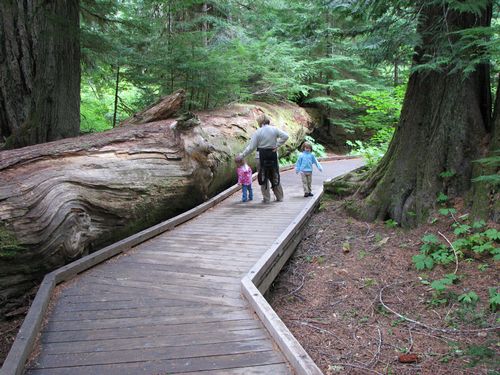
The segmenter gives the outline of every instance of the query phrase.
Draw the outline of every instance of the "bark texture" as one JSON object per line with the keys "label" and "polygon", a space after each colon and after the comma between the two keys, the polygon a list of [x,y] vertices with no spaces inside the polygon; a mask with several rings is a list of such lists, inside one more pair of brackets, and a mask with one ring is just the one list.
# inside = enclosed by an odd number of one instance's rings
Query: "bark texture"
{"label": "bark texture", "polygon": [[[363,202],[353,205],[354,214],[369,220],[391,218],[405,226],[412,226],[425,219],[436,200],[438,192],[445,192],[452,196],[462,194],[470,189],[473,165],[472,161],[480,157],[481,149],[489,135],[490,103],[488,66],[477,66],[475,72],[466,77],[462,74],[448,71],[427,71],[413,73],[410,77],[399,124],[387,153],[377,168],[373,171],[359,191]],[[442,18],[443,10],[440,6],[424,8],[418,30],[423,37],[422,47],[416,50],[416,64],[423,63],[426,55],[434,55],[436,26]],[[446,17],[447,26],[453,30],[482,25],[489,25],[491,13],[487,12],[482,18],[469,14],[460,14],[449,11]],[[445,171],[454,171],[456,176],[448,180],[444,180],[438,175]]]}
{"label": "bark texture", "polygon": [[150,122],[164,120],[170,118],[183,107],[185,99],[185,90],[178,90],[172,94],[162,98],[157,102],[146,109],[135,114],[130,118],[120,123],[120,126],[142,124]]}
{"label": "bark texture", "polygon": [[[500,198],[499,183],[489,182],[475,182],[472,200],[472,213],[475,218],[490,219],[497,223],[500,222]],[[488,158],[496,157],[500,158],[500,80],[497,88],[493,119],[491,125],[491,137],[488,151],[484,156]],[[500,163],[497,162],[486,165],[478,163],[475,172],[475,176],[488,176],[497,175],[500,180]]]}
{"label": "bark texture", "polygon": [[271,105],[257,103],[235,106],[222,110],[200,113],[180,121],[172,119],[135,126],[120,127],[105,133],[93,134],[0,153],[0,240],[0,306],[6,309],[5,301],[19,295],[33,285],[33,281],[47,272],[87,253],[157,223],[194,206],[236,181],[234,156],[242,150],[257,127],[255,118],[262,110],[270,117],[273,123],[289,133],[288,149],[298,147],[304,136],[312,131],[312,125],[306,112],[295,105],[286,103]]}
{"label": "bark texture", "polygon": [[0,129],[1,144],[6,139],[6,147],[13,148],[26,146],[78,135],[79,131],[80,81],[79,10],[79,0],[55,0],[51,1],[37,0],[2,0],[0,4]]}

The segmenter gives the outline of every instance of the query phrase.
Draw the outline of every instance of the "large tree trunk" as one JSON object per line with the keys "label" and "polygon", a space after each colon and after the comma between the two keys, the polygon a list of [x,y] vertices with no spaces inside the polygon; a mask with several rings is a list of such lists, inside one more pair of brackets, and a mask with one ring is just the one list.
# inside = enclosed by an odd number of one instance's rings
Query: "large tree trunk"
{"label": "large tree trunk", "polygon": [[75,136],[79,134],[80,78],[79,13],[79,0],[54,0],[50,1],[2,0],[0,6],[0,144],[6,139],[6,147],[15,148]]}
{"label": "large tree trunk", "polygon": [[496,98],[492,126],[490,143],[488,153],[484,156],[487,158],[496,158],[497,162],[485,163],[476,163],[477,167],[475,171],[475,177],[484,176],[497,176],[497,181],[477,181],[473,183],[474,190],[472,206],[472,211],[474,218],[490,219],[497,223],[500,222],[500,193],[498,180],[500,171],[498,159],[500,156],[500,73],[496,94]]}
{"label": "large tree trunk", "polygon": [[[489,74],[487,65],[481,65],[467,77],[460,73],[452,73],[448,70],[415,72],[410,77],[399,124],[387,153],[381,162],[369,177],[359,191],[363,201],[354,208],[356,214],[369,220],[391,218],[405,226],[414,225],[425,218],[435,202],[438,192],[442,191],[452,196],[462,194],[471,187],[472,161],[478,158],[489,131],[490,107]],[[442,25],[443,8],[434,6],[423,8],[418,30],[423,37],[422,47],[416,50],[416,64],[424,63],[427,55],[435,56],[435,48],[436,25]],[[489,8],[482,17],[464,13],[460,14],[452,11],[447,12],[446,25],[451,31],[476,26],[486,26],[490,24],[491,13]],[[440,172],[451,171],[455,173],[454,178],[443,180],[440,176]]]}
{"label": "large tree trunk", "polygon": [[257,127],[255,118],[262,110],[280,127],[289,133],[288,150],[297,147],[305,135],[312,131],[310,119],[306,112],[295,105],[284,103],[278,105],[239,105],[223,110],[199,113],[197,117],[178,121],[171,119],[143,125],[120,127],[104,133],[88,135],[0,153],[0,293],[0,313],[5,300],[20,294],[31,287],[35,278],[80,256],[168,218],[201,202],[236,181],[234,156],[242,150]]}

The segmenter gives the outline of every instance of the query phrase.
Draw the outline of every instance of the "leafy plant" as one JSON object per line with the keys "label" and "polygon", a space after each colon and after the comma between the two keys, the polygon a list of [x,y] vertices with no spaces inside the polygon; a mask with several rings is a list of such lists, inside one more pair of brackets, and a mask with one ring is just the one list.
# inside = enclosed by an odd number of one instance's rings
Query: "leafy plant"
{"label": "leafy plant", "polygon": [[441,204],[446,203],[449,199],[449,197],[445,194],[442,192],[441,191],[438,195],[438,197],[436,199],[437,202]]}
{"label": "leafy plant", "polygon": [[491,287],[492,288],[488,288],[489,298],[488,300],[490,309],[493,311],[491,312],[496,312],[498,309],[500,305],[500,292],[499,294],[497,288]]}
{"label": "leafy plant", "polygon": [[385,226],[389,228],[394,228],[398,226],[399,225],[396,221],[392,219],[389,219],[385,221]]}
{"label": "leafy plant", "polygon": [[462,294],[458,296],[458,301],[463,304],[474,305],[479,301],[479,297],[474,291],[470,291],[470,292]]}
{"label": "leafy plant", "polygon": [[439,279],[432,282],[430,286],[437,292],[440,293],[446,290],[447,286],[451,285],[456,281],[458,280],[458,276],[454,274],[448,274],[443,278]]}

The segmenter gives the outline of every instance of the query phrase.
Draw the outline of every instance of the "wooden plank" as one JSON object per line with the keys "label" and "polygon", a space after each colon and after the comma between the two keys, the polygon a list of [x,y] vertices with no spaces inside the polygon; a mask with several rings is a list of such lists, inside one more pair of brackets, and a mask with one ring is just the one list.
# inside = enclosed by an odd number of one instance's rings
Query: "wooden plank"
{"label": "wooden plank", "polygon": [[[245,367],[233,369],[224,369],[223,374],[226,375],[261,375],[265,374],[272,375],[288,375],[292,373],[291,369],[287,365],[283,364],[279,364],[275,365],[265,365],[249,367]],[[185,375],[221,375],[221,372],[218,370],[209,370],[207,371],[202,371],[183,373]],[[172,374],[177,374],[175,373],[169,373]]]}
{"label": "wooden plank", "polygon": [[230,252],[224,253],[220,251],[213,253],[209,253],[206,251],[181,250],[178,248],[174,249],[170,247],[166,249],[141,249],[141,254],[146,255],[150,255],[166,257],[184,261],[195,260],[203,261],[206,260],[226,262],[243,265],[247,265],[249,262],[253,264],[251,259],[247,258],[256,258],[253,262],[261,256],[262,252],[246,252],[238,251],[235,255],[235,252]]}
{"label": "wooden plank", "polygon": [[227,332],[246,329],[263,328],[262,323],[252,317],[251,319],[243,319],[198,323],[174,324],[153,324],[144,326],[118,328],[118,329],[111,328],[107,329],[70,331],[45,331],[42,335],[41,339],[43,343],[48,343],[82,341],[87,341],[96,342],[100,340],[105,340],[129,338],[149,337],[153,335],[170,336],[175,336],[187,334],[216,334],[222,332]]}
{"label": "wooden plank", "polygon": [[230,369],[254,366],[260,366],[274,364],[283,364],[283,358],[273,351],[264,351],[243,354],[192,358],[188,360],[184,359],[168,360],[160,360],[152,362],[144,362],[120,364],[114,364],[90,366],[76,366],[46,369],[30,369],[26,375],[99,375],[104,374],[111,375],[164,374],[171,374],[197,372],[211,370],[220,370],[220,373],[224,373],[226,369]]}
{"label": "wooden plank", "polygon": [[[155,306],[139,308],[131,308],[91,311],[75,311],[71,312],[57,308],[52,312],[51,321],[70,321],[93,320],[99,319],[122,318],[143,317],[163,315],[173,316],[184,315],[182,316],[198,315],[202,313],[209,313],[214,310],[214,306],[208,305],[206,306],[197,306],[189,307],[185,306],[177,307],[159,307]],[[217,307],[217,311],[226,313],[240,310],[240,307],[224,306]]]}
{"label": "wooden plank", "polygon": [[[246,259],[242,260],[225,258],[227,259],[210,259],[210,257],[203,257],[194,255],[182,256],[182,254],[163,253],[152,251],[142,251],[138,254],[134,255],[133,260],[140,261],[145,259],[154,260],[168,264],[190,264],[207,267],[218,266],[225,268],[229,267],[242,268],[247,268],[254,263],[250,260]],[[259,257],[255,255],[255,261]]]}
{"label": "wooden plank", "polygon": [[53,274],[48,274],[43,280],[40,286],[20,329],[12,346],[2,366],[1,371],[2,375],[18,375],[24,373],[24,365],[32,350],[38,332],[42,323],[42,320],[47,309],[51,294],[55,286],[55,279]]}
{"label": "wooden plank", "polygon": [[135,267],[137,265],[148,265],[151,269],[156,270],[162,270],[180,272],[194,274],[206,275],[219,276],[229,276],[234,277],[241,276],[248,270],[222,270],[203,267],[185,266],[181,267],[165,264],[158,264],[151,261],[141,261],[127,260],[122,262],[122,264],[127,265],[131,267]]}
{"label": "wooden plank", "polygon": [[172,308],[184,306],[184,307],[189,308],[201,307],[206,305],[205,303],[170,299],[144,298],[131,299],[131,298],[125,301],[88,302],[84,304],[80,303],[63,302],[59,301],[54,311],[67,312],[92,311],[132,309],[138,308],[159,307],[163,307]]}
{"label": "wooden plank", "polygon": [[[202,293],[194,293],[186,294],[181,291],[170,291],[168,290],[161,293],[159,291],[156,298],[167,299],[172,299],[197,303],[203,302],[205,304],[229,306],[236,306],[241,307],[246,306],[246,302],[239,298],[225,297],[223,293],[219,295],[207,296]],[[86,291],[88,294],[66,296],[61,296],[65,303],[72,303],[77,304],[110,301],[127,301],[125,300],[133,301],[135,295],[128,293],[117,293],[113,287],[95,287],[93,291]],[[148,292],[147,297],[152,297],[155,295]]]}
{"label": "wooden plank", "polygon": [[[92,276],[101,277],[106,276],[120,278],[129,277],[138,280],[142,280],[142,277],[146,278],[150,277],[158,279],[167,280],[173,279],[174,280],[199,281],[210,283],[217,285],[226,285],[239,284],[241,277],[216,276],[214,275],[204,275],[171,271],[157,270],[153,270],[148,267],[137,267],[133,269],[128,269],[128,273],[124,273],[127,269],[119,265],[108,267],[105,269],[97,268],[89,272],[88,275]],[[147,269],[147,274],[143,271]]]}
{"label": "wooden plank", "polygon": [[206,314],[192,315],[188,317],[178,316],[163,316],[149,317],[127,318],[119,318],[88,320],[80,321],[77,325],[75,322],[51,321],[47,323],[46,331],[74,331],[96,329],[117,328],[134,327],[148,325],[186,324],[195,321],[201,323],[216,322],[220,322],[228,320],[251,319],[252,316],[250,311],[241,310],[229,313],[220,313],[216,311],[211,314]]}
{"label": "wooden plank", "polygon": [[[145,286],[149,285],[166,286],[182,286],[205,287],[209,284],[213,290],[219,290],[240,291],[239,284],[238,286],[239,281],[227,282],[216,282],[207,280],[203,277],[191,275],[191,278],[181,277],[165,277],[165,275],[161,275],[162,277],[147,275],[135,272],[128,272],[124,278],[123,273],[112,272],[106,271],[108,272],[97,273],[86,275],[86,278],[96,280],[96,282],[108,280],[124,281],[125,280],[134,281],[138,285],[140,284]],[[81,284],[80,281],[73,286],[76,287]],[[153,280],[163,280],[160,282]]]}
{"label": "wooden plank", "polygon": [[91,341],[79,341],[45,344],[43,348],[44,353],[51,354],[85,353],[94,352],[107,352],[121,350],[139,350],[144,348],[157,347],[166,347],[194,345],[224,343],[252,340],[268,339],[269,337],[265,330],[259,328],[257,329],[252,329],[228,331],[210,332],[209,334],[203,333],[184,334],[175,336],[167,335],[154,334],[150,336],[134,338],[114,339]]}
{"label": "wooden plank", "polygon": [[202,293],[206,296],[219,296],[223,295],[226,297],[240,299],[240,291],[216,288],[207,283],[203,285],[180,285],[166,282],[160,283],[155,283],[121,279],[121,280],[105,278],[88,277],[85,283],[81,283],[65,290],[62,297],[74,295],[81,295],[82,290],[91,292],[99,288],[103,288],[117,293],[137,295],[138,294],[145,296],[151,295],[155,297],[167,292],[172,289],[181,290],[183,294],[195,294]]}
{"label": "wooden plank", "polygon": [[272,342],[268,339],[261,339],[236,342],[195,345],[168,347],[157,347],[126,350],[118,350],[111,352],[94,352],[82,353],[48,354],[44,351],[37,360],[36,368],[55,368],[60,367],[97,365],[134,363],[142,361],[152,361],[178,359],[187,359],[201,357],[240,354],[244,353],[269,351],[273,349]]}

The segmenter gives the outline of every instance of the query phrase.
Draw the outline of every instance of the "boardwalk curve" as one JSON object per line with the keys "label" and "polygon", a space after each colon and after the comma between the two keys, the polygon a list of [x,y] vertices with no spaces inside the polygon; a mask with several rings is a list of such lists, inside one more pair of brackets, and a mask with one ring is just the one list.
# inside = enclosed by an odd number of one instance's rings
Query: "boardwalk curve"
{"label": "boardwalk curve", "polygon": [[[260,293],[266,290],[276,275],[277,263],[286,261],[288,255],[282,256],[288,249],[293,249],[300,239],[300,233],[295,229],[305,211],[313,209],[314,199],[303,197],[299,178],[292,171],[281,174],[285,192],[285,203],[260,204],[260,192],[255,184],[255,201],[244,204],[240,202],[240,192],[227,191],[215,208],[205,207],[208,211],[146,241],[138,235],[135,246],[123,253],[91,268],[54,289],[55,284],[72,277],[69,267],[46,278],[34,306],[44,312],[48,295],[53,294],[51,307],[42,330],[37,350],[26,369],[26,374],[163,374],[289,374],[302,365],[307,369],[307,358],[294,358],[302,355],[292,336],[282,340],[282,335],[288,336],[286,328],[281,327]],[[27,317],[27,327],[19,333],[21,338],[5,363],[2,374],[23,373],[11,363],[15,354],[23,362],[33,338],[28,329],[41,325],[41,319],[32,314]],[[325,172],[314,176],[315,191],[319,191],[322,179],[342,174],[361,165],[359,159],[324,163]],[[129,248],[126,242],[115,244],[114,252],[118,253]],[[110,256],[94,254],[93,262],[97,264]],[[78,264],[83,271],[89,267],[89,259]]]}

